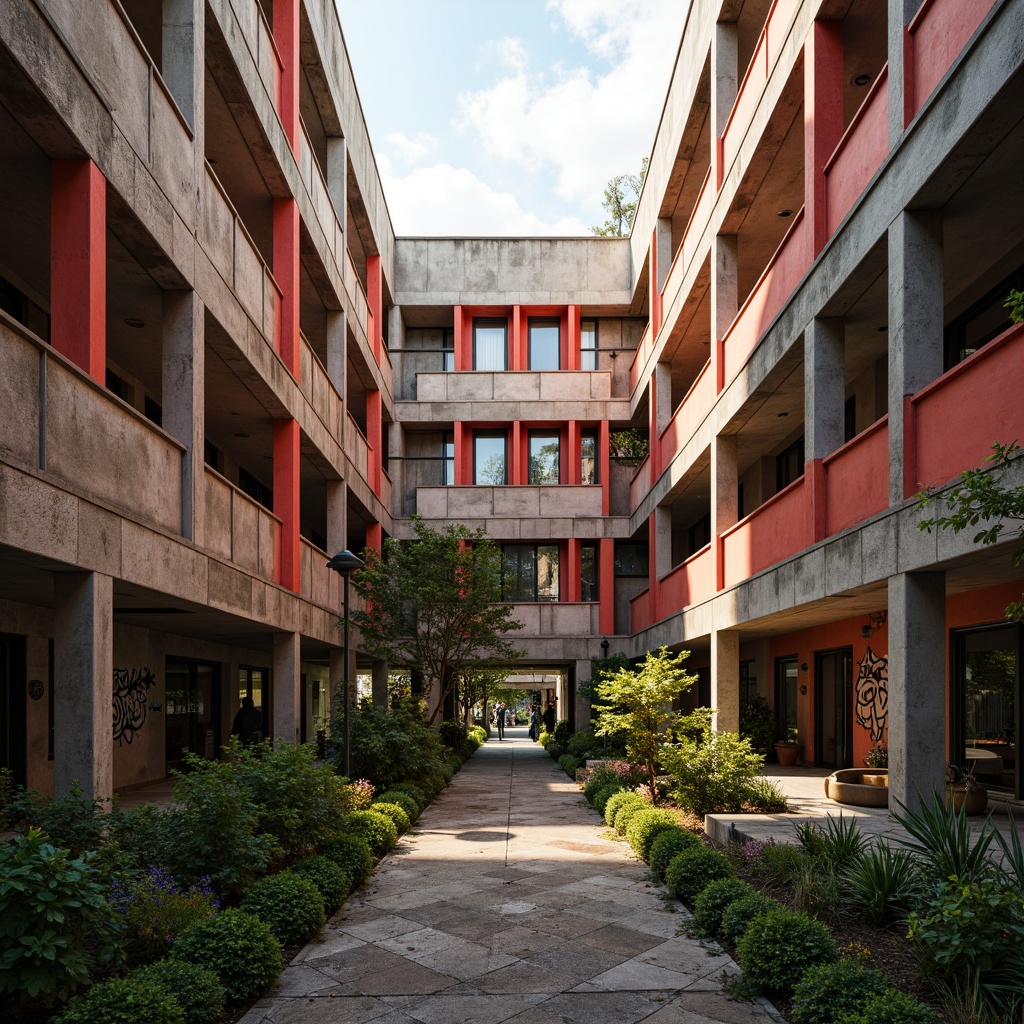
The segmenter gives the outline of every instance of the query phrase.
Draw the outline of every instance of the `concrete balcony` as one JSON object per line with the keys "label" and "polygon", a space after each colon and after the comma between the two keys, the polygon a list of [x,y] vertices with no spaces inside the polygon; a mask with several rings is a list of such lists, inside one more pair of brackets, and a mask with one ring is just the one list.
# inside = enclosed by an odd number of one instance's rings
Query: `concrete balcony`
{"label": "concrete balcony", "polygon": [[599,615],[601,606],[597,603],[579,603],[539,602],[513,605],[514,618],[523,623],[523,629],[508,636],[515,639],[534,637],[579,637],[600,635]]}
{"label": "concrete balcony", "polygon": [[503,518],[602,518],[602,491],[600,486],[584,485],[510,486],[422,487],[417,489],[417,514],[426,519]]}

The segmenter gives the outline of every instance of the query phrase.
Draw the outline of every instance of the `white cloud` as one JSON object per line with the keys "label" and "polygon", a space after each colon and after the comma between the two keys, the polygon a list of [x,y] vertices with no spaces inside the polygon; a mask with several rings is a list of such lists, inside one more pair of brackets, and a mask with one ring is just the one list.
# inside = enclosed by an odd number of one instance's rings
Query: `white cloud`
{"label": "white cloud", "polygon": [[458,127],[475,133],[489,156],[535,170],[547,168],[554,176],[554,190],[564,201],[597,203],[607,180],[617,173],[637,173],[642,156],[649,154],[688,5],[677,0],[549,0],[548,9],[560,17],[568,31],[582,41],[590,53],[609,65],[602,74],[586,68],[567,69],[557,66],[546,76],[519,67],[486,89],[460,94]]}
{"label": "white cloud", "polygon": [[387,142],[399,158],[411,163],[419,161],[437,150],[440,140],[433,134],[426,132],[418,132],[415,136],[411,137],[401,132],[393,132],[386,137]]}
{"label": "white cloud", "polygon": [[575,217],[562,217],[550,223],[522,208],[515,196],[494,190],[469,170],[444,163],[415,169],[405,177],[385,177],[383,183],[393,222],[399,235],[490,236],[536,236],[583,235],[588,233],[588,226]]}
{"label": "white cloud", "polygon": [[523,41],[518,38],[505,37],[499,40],[493,45],[501,65],[515,72],[520,73],[524,71],[527,65],[527,54]]}

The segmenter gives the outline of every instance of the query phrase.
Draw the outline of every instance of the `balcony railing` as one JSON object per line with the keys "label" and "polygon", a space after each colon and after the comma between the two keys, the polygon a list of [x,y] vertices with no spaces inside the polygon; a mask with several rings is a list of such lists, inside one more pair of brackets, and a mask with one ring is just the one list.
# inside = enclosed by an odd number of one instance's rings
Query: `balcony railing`
{"label": "balcony railing", "polygon": [[342,581],[338,574],[326,568],[326,563],[330,556],[304,537],[300,537],[300,592],[302,597],[315,604],[332,610],[340,615],[342,610]]}
{"label": "balcony railing", "polygon": [[331,253],[336,255],[341,252],[343,239],[342,228],[329,193],[328,185],[304,124],[300,120],[301,130],[299,143],[299,163],[302,180],[311,198],[314,211]]}
{"label": "balcony railing", "polygon": [[674,319],[674,305],[679,298],[687,272],[696,254],[713,209],[716,196],[715,190],[710,187],[712,170],[709,166],[685,229],[684,235],[668,272],[662,294],[664,315],[663,326]]}
{"label": "balcony railing", "polygon": [[630,394],[634,392],[639,382],[642,373],[648,362],[652,353],[655,340],[648,322],[635,353],[630,368]]}
{"label": "balcony railing", "polygon": [[600,609],[599,603],[572,603],[552,601],[513,605],[513,617],[523,624],[524,629],[508,634],[511,639],[530,637],[560,637],[571,636],[580,637],[601,635],[599,619]]}
{"label": "balcony railing", "polygon": [[714,405],[715,397],[714,380],[709,360],[703,367],[674,413],[668,425],[662,433],[658,442],[661,447],[661,466],[666,468],[694,434]]}
{"label": "balcony railing", "polygon": [[635,634],[652,625],[651,592],[648,588],[630,600],[630,632]]}
{"label": "balcony railing", "polygon": [[823,460],[826,490],[826,535],[830,536],[870,518],[888,508],[889,488],[888,416],[884,416]]}
{"label": "balcony railing", "polygon": [[599,518],[602,514],[602,488],[598,485],[518,485],[514,486],[461,486],[419,487],[416,492],[416,513],[422,517],[432,519],[498,518]]}
{"label": "balcony railing", "polygon": [[369,446],[365,436],[350,413],[346,410],[344,429],[344,445],[345,451],[358,473],[363,479],[368,481],[368,460]]}
{"label": "balcony railing", "polygon": [[341,423],[342,400],[327,372],[305,335],[300,332],[300,353],[301,363],[300,388],[306,400],[333,437],[336,433]]}
{"label": "balcony railing", "polygon": [[275,580],[275,552],[281,521],[271,512],[207,466],[204,470],[205,499],[204,544],[207,550],[266,580]]}
{"label": "balcony railing", "polygon": [[630,513],[635,512],[640,503],[647,494],[652,486],[650,457],[648,456],[641,464],[634,475],[630,483]]}
{"label": "balcony railing", "polygon": [[661,614],[665,616],[675,613],[688,606],[700,603],[714,596],[716,589],[716,571],[714,547],[709,544],[691,556],[665,576],[659,581],[660,593]]}

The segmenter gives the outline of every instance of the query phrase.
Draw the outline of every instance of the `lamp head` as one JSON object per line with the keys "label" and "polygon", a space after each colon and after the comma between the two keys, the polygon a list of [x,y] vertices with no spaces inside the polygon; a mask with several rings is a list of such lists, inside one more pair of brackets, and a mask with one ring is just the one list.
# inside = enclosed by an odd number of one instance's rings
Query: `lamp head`
{"label": "lamp head", "polygon": [[336,554],[326,563],[326,567],[340,573],[345,576],[356,570],[361,568],[365,565],[364,561],[347,549]]}

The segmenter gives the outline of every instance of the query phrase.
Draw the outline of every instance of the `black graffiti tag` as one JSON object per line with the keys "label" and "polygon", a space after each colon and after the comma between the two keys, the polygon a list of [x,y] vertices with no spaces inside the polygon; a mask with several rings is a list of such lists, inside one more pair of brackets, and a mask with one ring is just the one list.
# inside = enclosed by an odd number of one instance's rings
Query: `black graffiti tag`
{"label": "black graffiti tag", "polygon": [[121,747],[124,742],[131,744],[136,734],[145,723],[147,712],[148,690],[156,683],[152,670],[145,668],[115,668],[113,675],[113,737]]}
{"label": "black graffiti tag", "polygon": [[887,657],[875,655],[869,646],[860,664],[856,687],[856,716],[858,724],[868,729],[872,742],[877,743],[882,741],[887,719],[888,690]]}

